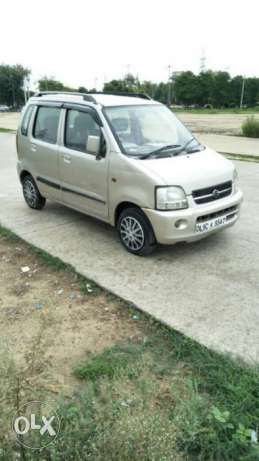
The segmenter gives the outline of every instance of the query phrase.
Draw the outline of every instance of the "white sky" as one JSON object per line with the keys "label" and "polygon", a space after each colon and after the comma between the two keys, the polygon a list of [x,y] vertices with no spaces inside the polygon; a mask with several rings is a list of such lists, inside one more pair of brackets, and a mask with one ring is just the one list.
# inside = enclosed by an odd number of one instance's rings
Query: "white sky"
{"label": "white sky", "polygon": [[203,49],[206,56],[206,67],[215,70],[228,70],[232,75],[239,74],[259,76],[258,44],[259,40],[259,0],[240,1],[236,0],[105,0],[75,0],[71,1],[45,0],[8,0],[1,2],[0,41],[0,63],[14,64],[19,63],[32,69],[32,83],[44,75],[52,76],[71,86],[101,87],[105,80],[123,77],[127,71],[138,74],[140,79],[159,81],[167,79],[169,63],[175,71],[190,69],[195,72],[199,71],[201,54]]}

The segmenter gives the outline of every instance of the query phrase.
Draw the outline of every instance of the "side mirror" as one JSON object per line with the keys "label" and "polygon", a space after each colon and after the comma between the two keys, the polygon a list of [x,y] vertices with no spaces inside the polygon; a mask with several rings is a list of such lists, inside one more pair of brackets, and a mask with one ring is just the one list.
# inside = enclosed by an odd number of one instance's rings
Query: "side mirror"
{"label": "side mirror", "polygon": [[100,136],[90,135],[89,135],[87,139],[86,148],[86,152],[89,153],[96,155],[98,155],[100,151]]}

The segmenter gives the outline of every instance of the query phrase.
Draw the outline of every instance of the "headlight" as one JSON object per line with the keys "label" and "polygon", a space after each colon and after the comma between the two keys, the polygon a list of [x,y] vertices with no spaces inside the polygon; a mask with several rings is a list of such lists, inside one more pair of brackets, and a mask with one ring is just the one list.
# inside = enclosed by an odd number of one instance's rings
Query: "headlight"
{"label": "headlight", "polygon": [[184,191],[181,187],[175,186],[170,186],[166,187],[156,187],[156,209],[161,210],[176,210],[181,209],[188,208],[187,198]]}
{"label": "headlight", "polygon": [[235,167],[233,175],[233,193],[236,193],[238,190],[238,173]]}

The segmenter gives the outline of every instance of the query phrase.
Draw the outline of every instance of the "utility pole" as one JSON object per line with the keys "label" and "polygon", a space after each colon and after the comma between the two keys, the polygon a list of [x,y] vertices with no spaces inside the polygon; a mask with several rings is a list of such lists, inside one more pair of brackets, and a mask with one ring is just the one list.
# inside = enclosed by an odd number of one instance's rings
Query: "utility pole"
{"label": "utility pole", "polygon": [[206,70],[206,58],[205,51],[203,48],[200,60],[200,73],[205,72]]}
{"label": "utility pole", "polygon": [[24,87],[23,88],[24,92],[24,96],[25,106],[27,103],[27,90],[26,92],[25,81],[24,83]]}
{"label": "utility pole", "polygon": [[24,77],[23,85],[24,95],[25,105],[30,97],[30,81],[28,76]]}
{"label": "utility pole", "polygon": [[240,103],[240,109],[244,108],[243,107],[244,92],[245,88],[245,77],[243,76],[242,86],[241,90]]}
{"label": "utility pole", "polygon": [[171,78],[172,74],[172,67],[170,64],[168,67],[168,99],[167,97],[168,101],[167,100],[168,104],[168,108],[169,107],[171,106],[171,102],[172,84]]}

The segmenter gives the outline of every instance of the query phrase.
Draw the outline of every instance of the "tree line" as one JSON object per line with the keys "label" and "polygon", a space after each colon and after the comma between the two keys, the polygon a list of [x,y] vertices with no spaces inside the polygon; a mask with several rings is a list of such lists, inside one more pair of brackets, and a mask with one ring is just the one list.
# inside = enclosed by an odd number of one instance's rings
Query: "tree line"
{"label": "tree line", "polygon": [[247,106],[252,107],[259,103],[259,78],[251,77],[244,80],[243,76],[236,76],[232,78],[228,72],[218,71],[210,71],[202,72],[197,75],[190,71],[187,71],[171,75],[169,82],[165,83],[164,82],[156,83],[149,81],[140,82],[137,77],[128,74],[124,79],[107,82],[104,86],[104,91],[142,92],[146,93],[156,100],[166,104],[178,104],[186,106],[196,105],[202,107],[206,106],[218,108],[229,107],[239,107],[242,90],[243,86],[244,94],[243,103]]}
{"label": "tree line", "polygon": [[[259,103],[259,78],[255,77],[249,77],[245,79],[241,76],[231,77],[229,73],[224,71],[209,71],[198,73],[198,75],[190,71],[173,73],[168,82],[164,82],[140,81],[138,77],[128,73],[123,79],[114,79],[104,84],[103,91],[107,92],[140,93],[145,93],[149,95],[153,98],[165,104],[177,104],[187,106],[213,107],[218,108],[239,106],[242,90],[244,94],[243,102],[245,106],[252,107]],[[24,81],[30,77],[30,70],[18,64],[14,66],[6,65],[1,64],[0,67],[0,104],[5,104],[14,107],[19,107],[25,104],[26,93],[24,86]],[[38,87],[40,91],[60,91],[95,92],[95,88],[87,89],[84,85],[77,88],[68,87],[61,82],[53,78],[43,77],[38,82]]]}

